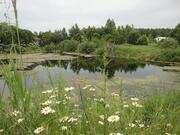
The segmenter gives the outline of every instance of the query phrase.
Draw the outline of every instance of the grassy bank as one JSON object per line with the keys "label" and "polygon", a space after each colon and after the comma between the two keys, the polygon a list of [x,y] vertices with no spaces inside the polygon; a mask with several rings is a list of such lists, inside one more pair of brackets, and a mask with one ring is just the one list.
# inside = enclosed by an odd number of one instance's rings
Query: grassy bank
{"label": "grassy bank", "polygon": [[159,47],[155,45],[144,46],[126,45],[120,45],[116,47],[115,46],[115,50],[114,55],[118,57],[127,58],[132,58],[137,60],[146,61],[159,61],[176,62],[180,62],[180,48],[172,49],[164,49]]}
{"label": "grassy bank", "polygon": [[4,77],[5,79],[11,94],[9,97],[4,97],[1,93],[0,100],[0,134],[7,135],[7,134],[14,135],[30,135],[34,134],[51,135],[102,135],[100,134],[109,135],[115,135],[112,133],[120,133],[124,135],[152,135],[156,134],[161,135],[176,135],[180,134],[180,92],[173,92],[162,95],[156,94],[153,96],[148,98],[136,97],[125,97],[120,90],[113,93],[106,88],[106,79],[104,80],[104,84],[101,88],[85,82],[79,81],[71,86],[65,86],[62,79],[60,79],[58,85],[54,86],[52,81],[51,89],[47,90],[40,86],[38,89],[32,91],[25,88],[22,81],[21,74],[15,71],[10,73],[7,69],[4,69]]}

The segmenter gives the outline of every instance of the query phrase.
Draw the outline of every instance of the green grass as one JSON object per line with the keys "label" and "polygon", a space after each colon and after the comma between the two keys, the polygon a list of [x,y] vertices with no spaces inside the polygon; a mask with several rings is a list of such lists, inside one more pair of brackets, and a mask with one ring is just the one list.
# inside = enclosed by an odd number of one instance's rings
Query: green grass
{"label": "green grass", "polygon": [[135,45],[130,45],[126,44],[124,45],[120,45],[115,48],[114,56],[115,54],[115,56],[124,58],[131,59],[131,58],[136,60],[147,61],[157,61],[174,62],[180,62],[180,48],[172,49],[165,49],[161,48],[156,45],[141,46]]}
{"label": "green grass", "polygon": [[[154,96],[147,98],[140,98],[137,102],[136,106],[132,105],[133,102],[130,97],[124,97],[119,90],[115,94],[106,89],[106,78],[104,81],[104,86],[100,87],[91,85],[84,89],[84,86],[90,85],[86,83],[78,82],[74,85],[74,89],[70,91],[67,91],[67,85],[66,88],[62,79],[60,79],[58,85],[55,87],[52,81],[51,83],[52,89],[47,93],[40,93],[46,89],[40,88],[33,91],[25,88],[22,79],[21,74],[15,70],[10,73],[6,67],[3,71],[6,82],[10,90],[10,97],[4,97],[1,93],[0,100],[0,130],[2,135],[33,135],[35,130],[39,127],[43,127],[45,129],[39,134],[46,135],[103,135],[101,134],[107,135],[111,133],[121,133],[125,135],[164,135],[167,133],[179,135],[180,133],[180,93],[174,91],[167,94],[155,94]],[[46,115],[42,113],[42,109],[47,106],[54,110],[52,112]],[[115,116],[120,118],[115,122],[108,121],[109,116]],[[134,123],[134,128],[128,125]],[[89,89],[94,87],[95,91]]]}

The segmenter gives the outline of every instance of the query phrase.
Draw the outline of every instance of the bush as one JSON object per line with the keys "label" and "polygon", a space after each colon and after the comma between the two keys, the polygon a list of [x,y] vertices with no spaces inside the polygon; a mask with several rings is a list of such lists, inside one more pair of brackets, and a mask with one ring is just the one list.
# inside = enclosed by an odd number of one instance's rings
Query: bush
{"label": "bush", "polygon": [[177,48],[178,47],[178,43],[177,40],[176,40],[172,38],[168,38],[164,40],[162,40],[159,44],[159,46],[163,48]]}
{"label": "bush", "polygon": [[129,33],[128,40],[129,45],[130,44],[135,44],[133,45],[137,44],[137,41],[140,35],[139,34],[137,31],[132,31]]}
{"label": "bush", "polygon": [[55,46],[54,43],[50,43],[48,46],[47,44],[44,48],[46,53],[47,52],[55,52],[56,48],[55,50]]}
{"label": "bush", "polygon": [[88,54],[93,52],[95,50],[96,46],[93,42],[84,42],[80,44],[79,47],[79,52]]}
{"label": "bush", "polygon": [[75,52],[78,46],[79,42],[75,40],[65,40],[63,41],[59,44],[57,45],[58,47],[57,46],[58,50],[59,50],[67,52]]}
{"label": "bush", "polygon": [[146,35],[142,35],[142,36],[138,38],[137,43],[139,45],[148,45],[148,39]]}

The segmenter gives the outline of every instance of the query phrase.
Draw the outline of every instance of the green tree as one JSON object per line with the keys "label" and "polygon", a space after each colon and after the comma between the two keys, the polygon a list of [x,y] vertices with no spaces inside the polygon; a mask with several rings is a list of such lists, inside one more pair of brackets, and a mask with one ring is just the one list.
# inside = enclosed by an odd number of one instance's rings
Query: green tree
{"label": "green tree", "polygon": [[148,39],[146,35],[142,35],[142,36],[138,38],[137,43],[139,45],[148,45]]}
{"label": "green tree", "polygon": [[140,36],[138,32],[139,31],[134,31],[136,30],[132,31],[129,33],[128,39],[128,43],[131,44],[132,44],[136,45],[137,43],[137,41]]}
{"label": "green tree", "polygon": [[159,43],[160,47],[165,48],[174,48],[178,47],[178,41],[176,39],[170,38],[166,38],[168,39],[163,40]]}
{"label": "green tree", "polygon": [[83,38],[83,34],[81,30],[80,29],[76,23],[73,27],[72,25],[72,27],[69,31],[69,35],[71,39],[76,40],[80,42],[82,42]]}

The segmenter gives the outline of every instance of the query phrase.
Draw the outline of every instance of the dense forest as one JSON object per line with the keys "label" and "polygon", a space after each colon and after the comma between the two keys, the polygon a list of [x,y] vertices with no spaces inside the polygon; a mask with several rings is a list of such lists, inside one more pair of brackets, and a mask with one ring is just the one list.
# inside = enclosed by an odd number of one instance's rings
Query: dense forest
{"label": "dense forest", "polygon": [[[108,19],[105,26],[98,28],[89,26],[88,28],[84,28],[80,29],[77,23],[68,30],[64,28],[59,30],[52,31],[40,32],[39,33],[35,32],[34,33],[29,30],[23,29],[19,29],[20,40],[22,47],[22,51],[26,51],[26,48],[31,47],[36,47],[43,48],[47,52],[61,52],[65,51],[70,52],[79,51],[83,53],[90,53],[96,50],[100,53],[102,52],[102,49],[97,50],[106,44],[119,45],[123,44],[140,45],[149,45],[155,43],[155,37],[168,37],[168,41],[165,42],[165,47],[175,47],[179,46],[180,40],[180,23],[174,29],[166,28],[158,28],[154,29],[150,28],[136,28],[132,25],[120,26],[116,26],[116,25],[113,19]],[[5,23],[0,23],[0,48],[2,52],[8,52],[11,50],[12,44],[16,45],[17,41],[16,27]],[[18,50],[18,46],[16,49]]]}

